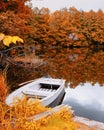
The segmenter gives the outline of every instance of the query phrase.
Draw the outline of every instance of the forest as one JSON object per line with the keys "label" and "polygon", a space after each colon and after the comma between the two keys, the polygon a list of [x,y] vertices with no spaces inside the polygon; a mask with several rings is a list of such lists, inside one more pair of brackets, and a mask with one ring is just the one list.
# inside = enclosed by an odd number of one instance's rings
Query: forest
{"label": "forest", "polygon": [[[94,84],[97,82],[102,86],[104,85],[104,81],[102,77],[104,77],[104,68],[103,70],[104,62],[104,13],[101,9],[96,12],[92,10],[86,12],[82,10],[78,10],[74,7],[64,8],[51,13],[49,9],[44,7],[40,9],[36,7],[33,8],[31,4],[31,0],[0,0],[0,111],[1,115],[0,120],[0,130],[26,130],[28,127],[28,130],[47,130],[45,129],[54,130],[52,129],[61,130],[75,130],[80,128],[80,129],[84,130],[88,128],[83,124],[79,124],[73,121],[73,118],[70,112],[66,110],[63,110],[56,114],[51,117],[45,118],[37,122],[33,121],[28,121],[27,118],[31,115],[35,115],[51,108],[46,108],[40,105],[38,101],[34,102],[36,103],[31,102],[28,106],[25,99],[17,104],[13,107],[9,107],[3,102],[8,94],[17,88],[19,83],[29,80],[43,76],[49,74],[53,77],[58,78],[65,78],[67,83],[70,82],[70,87],[75,87],[80,84],[83,84],[87,81],[92,83],[90,84]],[[25,47],[24,51],[26,52],[30,50],[32,52],[35,47],[35,55],[37,55],[44,61],[44,65],[37,68],[27,68],[10,64],[4,62],[5,58],[4,55],[12,57],[17,54],[17,48],[21,53],[21,46]],[[10,123],[15,118],[17,118],[15,125]],[[12,47],[14,49],[8,53],[6,50],[11,50]],[[89,128],[89,130],[94,130],[94,128]]]}
{"label": "forest", "polygon": [[77,8],[71,7],[69,9],[65,8],[56,11],[52,13],[49,12],[51,11],[47,8],[38,9],[37,7],[32,8],[30,4],[24,4],[30,0],[14,0],[16,1],[11,0],[7,1],[1,0],[0,3],[0,32],[5,34],[6,35],[15,35],[19,36],[24,40],[26,45],[30,45],[32,44],[36,46],[37,45],[43,47],[50,47],[54,46],[67,47],[76,47],[80,46],[82,47],[89,46],[104,45],[104,36],[103,38],[104,32],[104,14],[102,10],[97,10],[99,11],[95,12],[91,10],[87,12],[80,10],[75,9]]}

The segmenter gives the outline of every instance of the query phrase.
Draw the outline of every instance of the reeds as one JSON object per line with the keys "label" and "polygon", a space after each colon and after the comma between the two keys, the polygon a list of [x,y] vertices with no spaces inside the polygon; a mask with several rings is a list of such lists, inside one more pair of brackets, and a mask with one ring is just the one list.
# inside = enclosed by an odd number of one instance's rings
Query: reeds
{"label": "reeds", "polygon": [[52,129],[59,130],[75,130],[79,127],[77,122],[76,124],[72,119],[72,116],[69,110],[62,109],[57,113],[53,113],[51,116],[45,117],[42,118],[37,121],[36,121],[32,119],[30,121],[29,117],[34,116],[45,111],[50,110],[51,110],[51,108],[45,107],[41,105],[39,100],[37,99],[33,101],[28,102],[26,98],[24,98],[20,101],[19,99],[18,102],[14,103],[14,106],[10,107],[5,104],[1,102],[0,105],[0,114],[1,112],[0,121],[0,130],[47,130],[54,130]]}
{"label": "reeds", "polygon": [[8,89],[7,91],[7,86],[5,80],[5,76],[1,74],[0,75],[0,101],[4,102],[3,101],[5,100],[7,93]]}

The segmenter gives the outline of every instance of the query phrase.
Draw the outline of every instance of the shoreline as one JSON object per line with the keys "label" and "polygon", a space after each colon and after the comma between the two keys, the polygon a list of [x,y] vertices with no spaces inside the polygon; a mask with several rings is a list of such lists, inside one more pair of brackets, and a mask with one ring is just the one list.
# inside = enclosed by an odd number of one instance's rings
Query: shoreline
{"label": "shoreline", "polygon": [[89,127],[92,127],[96,130],[104,130],[104,123],[102,122],[97,121],[88,119],[88,118],[78,116],[74,116],[73,119],[75,121],[79,123],[83,123],[85,125]]}

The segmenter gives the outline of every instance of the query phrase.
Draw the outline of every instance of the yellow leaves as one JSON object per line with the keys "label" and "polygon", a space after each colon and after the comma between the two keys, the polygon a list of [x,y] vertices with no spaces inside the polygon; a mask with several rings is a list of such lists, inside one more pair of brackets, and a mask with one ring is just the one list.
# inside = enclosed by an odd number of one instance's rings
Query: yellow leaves
{"label": "yellow leaves", "polygon": [[23,44],[23,41],[20,37],[16,36],[5,36],[5,38],[3,40],[3,44],[7,46],[8,46],[12,43],[16,44],[16,42],[22,42]]}
{"label": "yellow leaves", "polygon": [[12,41],[15,45],[16,43],[16,41],[21,42],[23,43],[23,39],[21,39],[21,38],[17,36],[13,36],[12,39]]}
{"label": "yellow leaves", "polygon": [[3,44],[7,46],[11,45],[9,44],[12,43],[12,37],[10,36],[6,36],[3,40]]}
{"label": "yellow leaves", "polygon": [[0,35],[0,41],[3,41],[3,44],[6,46],[8,46],[12,43],[17,44],[15,43],[19,42],[23,43],[23,39],[21,39],[21,38],[17,36],[13,36],[5,35],[2,33]]}

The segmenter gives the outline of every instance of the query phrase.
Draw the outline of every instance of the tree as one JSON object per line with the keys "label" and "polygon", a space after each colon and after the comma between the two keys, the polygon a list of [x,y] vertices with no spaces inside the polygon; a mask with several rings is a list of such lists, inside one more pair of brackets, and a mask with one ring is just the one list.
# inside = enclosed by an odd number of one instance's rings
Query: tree
{"label": "tree", "polygon": [[[29,37],[28,36],[31,32],[32,34],[32,29],[30,25],[29,26],[29,22],[32,12],[31,8],[25,4],[25,3],[29,1],[30,0],[18,0],[12,1],[14,0],[9,0],[9,1],[5,3],[6,2],[1,1],[0,5],[1,4],[3,6],[0,6],[1,7],[0,18],[0,32],[2,32],[6,34],[7,35],[17,35],[25,39]],[[5,5],[5,10],[4,8]]]}
{"label": "tree", "polygon": [[36,45],[39,44],[43,47],[46,46],[50,45],[49,44],[50,39],[48,37],[50,32],[49,17],[50,19],[49,9],[45,8],[40,9],[40,11],[38,8],[36,8],[34,9],[33,10],[34,13],[33,20],[32,24],[33,23],[32,25],[34,29],[34,33],[33,38],[36,43]]}

